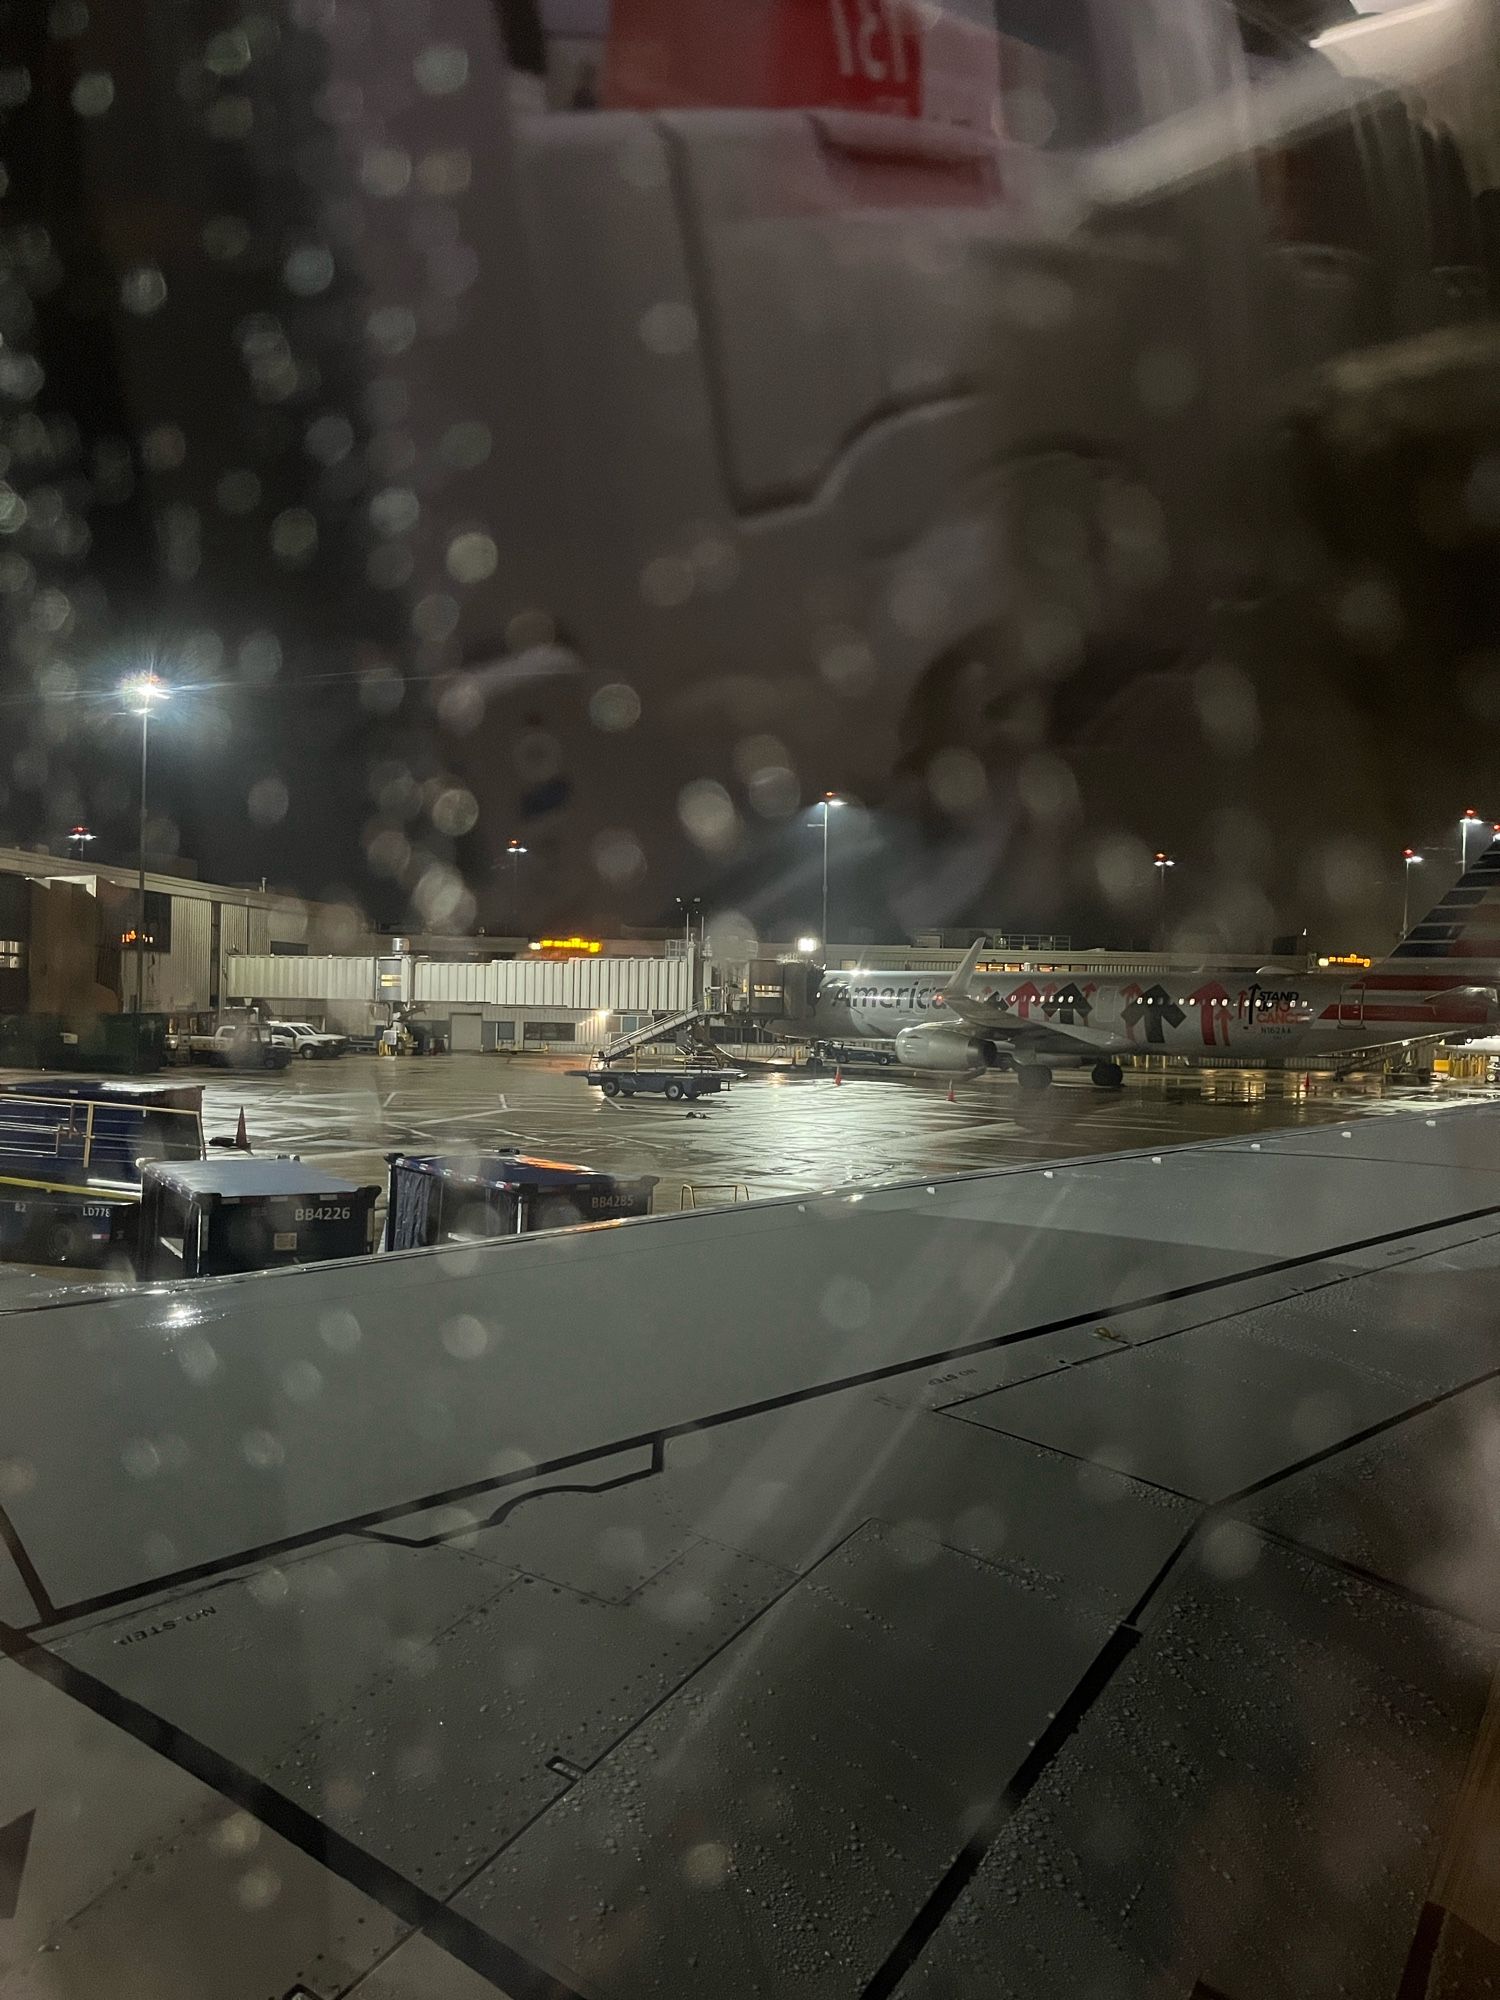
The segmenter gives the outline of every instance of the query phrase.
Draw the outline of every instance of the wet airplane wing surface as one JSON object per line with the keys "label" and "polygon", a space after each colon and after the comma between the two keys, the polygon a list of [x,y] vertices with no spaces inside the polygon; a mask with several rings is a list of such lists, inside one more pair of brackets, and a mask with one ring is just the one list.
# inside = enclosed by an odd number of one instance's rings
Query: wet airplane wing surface
{"label": "wet airplane wing surface", "polygon": [[0,1404],[0,1995],[230,2000],[722,1993],[848,1996],[1465,1994],[1500,1976],[1500,1703],[1491,1696],[1500,1645],[1500,1109],[1482,1108],[643,1221],[483,1247],[156,1290],[7,1316]]}

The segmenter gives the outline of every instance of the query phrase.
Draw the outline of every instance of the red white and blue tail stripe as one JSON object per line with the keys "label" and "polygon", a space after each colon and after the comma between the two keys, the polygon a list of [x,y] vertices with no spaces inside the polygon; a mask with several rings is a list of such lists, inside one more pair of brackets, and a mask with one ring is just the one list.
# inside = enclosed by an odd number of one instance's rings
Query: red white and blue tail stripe
{"label": "red white and blue tail stripe", "polygon": [[1500,841],[1496,841],[1462,876],[1433,909],[1405,935],[1384,965],[1403,967],[1416,960],[1433,969],[1449,966],[1472,983],[1492,983],[1500,974]]}

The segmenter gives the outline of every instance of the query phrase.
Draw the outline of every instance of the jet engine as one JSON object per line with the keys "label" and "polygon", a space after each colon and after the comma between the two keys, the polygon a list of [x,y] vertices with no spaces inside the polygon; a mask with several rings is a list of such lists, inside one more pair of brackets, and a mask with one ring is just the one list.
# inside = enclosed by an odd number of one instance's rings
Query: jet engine
{"label": "jet engine", "polygon": [[908,1067],[929,1070],[962,1072],[1003,1066],[1008,1056],[994,1041],[955,1024],[943,1023],[925,1023],[901,1029],[895,1037],[894,1048],[898,1061]]}

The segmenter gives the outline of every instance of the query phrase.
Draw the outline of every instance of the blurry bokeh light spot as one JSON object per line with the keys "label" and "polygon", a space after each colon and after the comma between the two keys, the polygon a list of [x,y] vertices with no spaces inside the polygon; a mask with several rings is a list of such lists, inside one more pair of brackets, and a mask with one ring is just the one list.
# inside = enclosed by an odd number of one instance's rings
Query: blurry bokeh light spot
{"label": "blurry bokeh light spot", "polygon": [[115,92],[112,78],[103,71],[89,71],[79,77],[72,90],[70,101],[75,112],[84,117],[100,116],[109,110],[114,100]]}

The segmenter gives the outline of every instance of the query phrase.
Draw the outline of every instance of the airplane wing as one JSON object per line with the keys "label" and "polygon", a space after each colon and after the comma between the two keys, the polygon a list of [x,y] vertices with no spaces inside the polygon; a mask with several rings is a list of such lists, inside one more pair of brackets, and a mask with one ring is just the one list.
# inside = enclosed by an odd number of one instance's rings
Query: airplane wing
{"label": "airplane wing", "polygon": [[51,1306],[5,1319],[0,1434],[0,1994],[32,2000],[385,2000],[696,1995],[1283,1995],[1459,1993],[1456,1969],[1497,1964],[1493,1845],[1500,1639],[1500,1516],[1494,1506],[1500,1109],[1454,1109],[1247,1141],[996,1172]]}
{"label": "airplane wing", "polygon": [[944,1004],[959,1005],[967,999],[969,984],[986,947],[986,939],[982,934],[973,943],[958,966],[954,968],[941,993]]}

